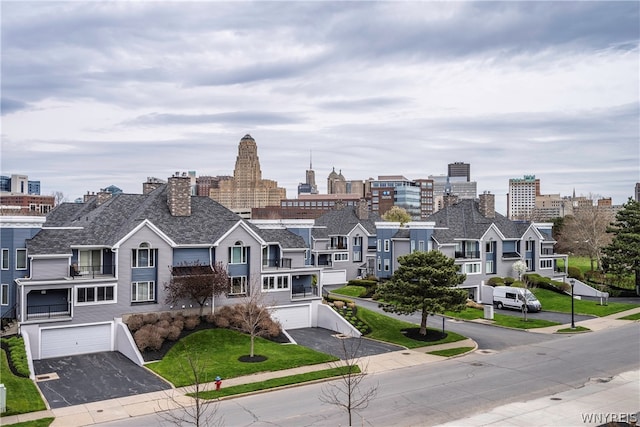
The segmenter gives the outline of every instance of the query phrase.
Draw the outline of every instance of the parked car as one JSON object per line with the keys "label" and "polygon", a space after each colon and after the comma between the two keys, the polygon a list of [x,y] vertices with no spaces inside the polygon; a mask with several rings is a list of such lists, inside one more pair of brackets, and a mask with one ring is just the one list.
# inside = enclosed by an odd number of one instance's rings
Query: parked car
{"label": "parked car", "polygon": [[507,286],[498,286],[493,289],[493,300],[494,304],[498,309],[507,308],[522,310],[525,303],[528,311],[533,312],[537,312],[541,310],[541,304],[532,292],[527,289]]}

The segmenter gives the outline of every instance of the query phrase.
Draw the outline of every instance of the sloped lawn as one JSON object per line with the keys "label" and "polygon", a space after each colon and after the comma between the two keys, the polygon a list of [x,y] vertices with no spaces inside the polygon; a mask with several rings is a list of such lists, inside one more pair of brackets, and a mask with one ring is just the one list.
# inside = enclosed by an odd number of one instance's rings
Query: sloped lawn
{"label": "sloped lawn", "polygon": [[[41,398],[36,386],[31,379],[17,376],[12,373],[9,367],[6,351],[2,350],[0,365],[1,371],[1,382],[5,385],[7,392],[7,399],[6,401],[7,411],[1,414],[4,416],[27,413],[46,409],[45,405]],[[0,421],[0,424],[5,424]]]}
{"label": "sloped lawn", "polygon": [[[601,317],[639,307],[635,304],[611,302],[606,305],[600,305],[599,301],[587,300],[582,300],[574,299],[574,313],[577,314],[591,315]],[[552,311],[566,313],[571,313],[571,296],[554,292],[550,290],[539,288],[530,289],[536,296],[541,303],[544,311]]]}
{"label": "sloped lawn", "polygon": [[189,356],[201,370],[201,382],[211,382],[218,376],[225,379],[262,372],[269,372],[338,360],[330,355],[318,352],[308,348],[291,344],[280,344],[261,338],[255,338],[254,354],[266,357],[266,360],[259,362],[239,362],[240,358],[249,354],[250,348],[250,337],[245,334],[227,329],[216,328],[199,331],[185,337],[170,350],[161,361],[144,365],[178,387],[190,385],[194,382],[192,372],[189,368],[188,360]]}

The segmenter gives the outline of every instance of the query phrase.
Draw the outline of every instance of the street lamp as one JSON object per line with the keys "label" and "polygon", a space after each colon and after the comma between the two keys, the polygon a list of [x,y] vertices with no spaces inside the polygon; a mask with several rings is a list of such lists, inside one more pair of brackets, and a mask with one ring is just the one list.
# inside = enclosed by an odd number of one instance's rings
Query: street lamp
{"label": "street lamp", "polygon": [[575,280],[571,278],[570,282],[571,286],[571,329],[575,329],[574,312],[574,288]]}

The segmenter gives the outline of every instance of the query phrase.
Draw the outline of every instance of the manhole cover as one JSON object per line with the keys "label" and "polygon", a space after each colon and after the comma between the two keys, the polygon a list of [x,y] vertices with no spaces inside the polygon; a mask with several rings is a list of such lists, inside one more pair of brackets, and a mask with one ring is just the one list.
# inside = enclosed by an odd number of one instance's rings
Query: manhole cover
{"label": "manhole cover", "polygon": [[495,350],[487,349],[482,349],[477,351],[477,352],[483,354],[495,354],[496,352]]}
{"label": "manhole cover", "polygon": [[479,362],[474,362],[470,364],[473,366],[484,366],[484,364]]}
{"label": "manhole cover", "polygon": [[544,356],[547,354],[545,353],[540,352],[535,354],[538,354],[536,355]]}
{"label": "manhole cover", "polygon": [[405,355],[409,355],[412,353],[407,352],[403,352],[400,354]]}
{"label": "manhole cover", "polygon": [[550,400],[558,401],[562,400],[562,398],[556,397],[551,397]]}
{"label": "manhole cover", "polygon": [[610,382],[613,378],[614,377],[605,377],[603,378],[590,378],[591,383],[592,382],[601,383],[606,383]]}

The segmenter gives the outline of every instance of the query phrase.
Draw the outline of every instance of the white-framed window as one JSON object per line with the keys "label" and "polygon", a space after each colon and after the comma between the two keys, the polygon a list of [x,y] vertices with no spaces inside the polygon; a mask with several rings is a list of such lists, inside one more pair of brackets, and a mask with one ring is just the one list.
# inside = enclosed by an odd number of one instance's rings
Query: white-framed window
{"label": "white-framed window", "polygon": [[526,268],[527,266],[527,271],[531,271],[532,269],[531,262],[532,264],[531,259],[527,258],[526,260],[525,258]]}
{"label": "white-framed window", "polygon": [[389,252],[390,250],[390,241],[389,239],[385,239],[384,242],[384,250],[385,252]]}
{"label": "white-framed window", "polygon": [[359,250],[354,250],[353,253],[353,261],[356,262],[361,262],[362,260],[362,252]]}
{"label": "white-framed window", "polygon": [[415,252],[416,248],[416,244],[414,240],[411,240],[410,243],[410,253],[411,253]]}
{"label": "white-framed window", "polygon": [[553,268],[553,259],[541,259],[540,262],[540,269],[549,269]]}
{"label": "white-framed window", "polygon": [[27,268],[27,249],[21,248],[23,249],[16,249],[16,270],[26,270]]}
{"label": "white-framed window", "polygon": [[131,302],[155,302],[155,282],[151,281],[141,281],[139,282],[132,282],[132,293]]}
{"label": "white-framed window", "polygon": [[272,291],[289,290],[289,275],[275,275],[273,276],[264,276],[263,281],[262,290],[267,292]]}
{"label": "white-framed window", "polygon": [[485,247],[485,252],[488,253],[493,253],[494,251],[495,243],[492,241],[488,241],[490,242],[486,242]]}
{"label": "white-framed window", "polygon": [[381,239],[377,239],[377,251],[380,252],[382,247],[381,244]]}
{"label": "white-framed window", "polygon": [[421,240],[418,243],[418,251],[423,252],[425,251],[425,242]]}
{"label": "white-framed window", "polygon": [[1,270],[7,270],[10,268],[9,265],[9,253],[10,253],[9,249],[3,248],[2,251]]}
{"label": "white-framed window", "polygon": [[495,266],[494,261],[492,260],[487,260],[485,264],[485,270],[486,274],[494,274],[497,272],[494,270]]}
{"label": "white-framed window", "polygon": [[101,285],[97,286],[80,287],[76,288],[76,303],[81,304],[116,302],[115,297],[115,285]]}
{"label": "white-framed window", "polygon": [[1,305],[5,306],[9,304],[9,284],[1,284],[0,287],[0,305]]}
{"label": "white-framed window", "polygon": [[384,271],[390,271],[390,260],[388,259],[384,259]]}
{"label": "white-framed window", "polygon": [[230,278],[230,290],[229,295],[247,295],[247,276],[235,276]]}
{"label": "white-framed window", "polygon": [[155,266],[155,250],[151,248],[150,244],[144,242],[139,245],[138,249],[133,249],[132,256],[132,267],[137,268],[147,268]]}
{"label": "white-framed window", "polygon": [[333,261],[348,261],[349,259],[349,254],[345,252],[341,253],[334,253],[333,256]]}
{"label": "white-framed window", "polygon": [[533,251],[534,245],[534,241],[532,240],[527,240],[525,243],[525,248],[526,252],[529,252]]}
{"label": "white-framed window", "polygon": [[381,271],[382,265],[381,257],[378,257],[377,260],[377,271]]}
{"label": "white-framed window", "polygon": [[465,274],[480,274],[481,272],[481,264],[480,262],[476,262],[474,263],[468,263],[464,264],[464,268]]}
{"label": "white-framed window", "polygon": [[246,264],[247,260],[248,248],[244,245],[242,241],[237,241],[233,246],[229,247],[229,264]]}

